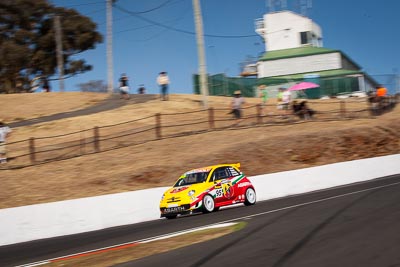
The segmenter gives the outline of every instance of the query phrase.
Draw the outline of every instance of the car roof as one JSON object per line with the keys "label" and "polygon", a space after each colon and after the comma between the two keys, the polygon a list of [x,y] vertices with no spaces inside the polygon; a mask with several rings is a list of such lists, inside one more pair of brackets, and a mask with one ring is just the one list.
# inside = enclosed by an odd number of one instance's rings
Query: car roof
{"label": "car roof", "polygon": [[204,171],[210,171],[216,168],[221,167],[232,166],[238,168],[236,169],[240,169],[240,163],[232,163],[228,164],[222,164],[212,165],[204,167],[197,168],[187,171],[187,172]]}

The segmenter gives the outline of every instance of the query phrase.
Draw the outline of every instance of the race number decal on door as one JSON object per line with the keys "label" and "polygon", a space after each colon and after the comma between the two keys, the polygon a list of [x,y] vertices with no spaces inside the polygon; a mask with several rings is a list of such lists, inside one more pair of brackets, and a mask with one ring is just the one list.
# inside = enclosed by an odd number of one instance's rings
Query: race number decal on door
{"label": "race number decal on door", "polygon": [[216,188],[216,198],[219,198],[223,196],[223,189],[222,188],[218,188],[217,190]]}

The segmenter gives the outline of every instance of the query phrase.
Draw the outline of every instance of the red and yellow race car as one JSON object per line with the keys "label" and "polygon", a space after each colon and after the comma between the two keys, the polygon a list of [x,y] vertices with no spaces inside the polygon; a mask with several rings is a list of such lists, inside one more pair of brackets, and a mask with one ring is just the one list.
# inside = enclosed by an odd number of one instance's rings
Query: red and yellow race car
{"label": "red and yellow race car", "polygon": [[248,205],[252,205],[256,203],[256,193],[251,181],[239,170],[240,163],[235,164],[222,164],[200,168],[188,171],[181,176],[174,185],[164,193],[160,202],[160,207],[161,217],[165,217],[169,219],[175,218],[179,215],[188,214],[199,211],[206,213],[218,210],[221,207],[241,203]]}

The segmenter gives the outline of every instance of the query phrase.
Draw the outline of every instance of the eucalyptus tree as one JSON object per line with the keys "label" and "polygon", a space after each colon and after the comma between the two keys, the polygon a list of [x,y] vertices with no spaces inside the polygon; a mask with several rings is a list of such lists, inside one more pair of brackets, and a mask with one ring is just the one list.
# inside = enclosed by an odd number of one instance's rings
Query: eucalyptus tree
{"label": "eucalyptus tree", "polygon": [[79,58],[78,54],[87,50],[95,48],[97,44],[102,42],[102,36],[97,30],[97,25],[89,18],[79,13],[75,10],[62,7],[57,7],[45,0],[0,0],[0,93],[8,93],[19,92],[29,90],[31,81],[36,77],[40,76],[50,78],[57,73],[56,44],[54,21],[55,16],[59,16],[61,21],[62,45],[63,49],[62,54],[64,65],[64,73],[66,78],[91,70],[92,66],[83,59]]}

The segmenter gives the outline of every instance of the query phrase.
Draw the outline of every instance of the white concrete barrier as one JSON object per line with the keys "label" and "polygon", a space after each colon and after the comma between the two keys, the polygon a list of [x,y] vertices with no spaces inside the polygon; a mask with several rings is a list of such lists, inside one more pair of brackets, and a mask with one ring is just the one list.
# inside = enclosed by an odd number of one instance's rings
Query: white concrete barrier
{"label": "white concrete barrier", "polygon": [[387,156],[344,162],[314,167],[264,175],[254,176],[250,178],[256,189],[258,201],[276,198],[324,189],[373,179],[400,173],[400,154],[396,154]]}
{"label": "white concrete barrier", "polygon": [[[123,225],[158,219],[159,215],[158,205],[160,198],[166,187],[78,199],[4,209],[0,209],[0,246],[10,244],[52,237],[85,232]],[[255,186],[258,201],[270,199],[328,188],[400,173],[400,154],[388,156],[359,160],[270,174],[249,177]]]}

